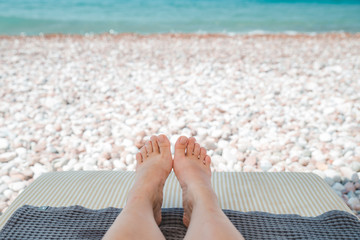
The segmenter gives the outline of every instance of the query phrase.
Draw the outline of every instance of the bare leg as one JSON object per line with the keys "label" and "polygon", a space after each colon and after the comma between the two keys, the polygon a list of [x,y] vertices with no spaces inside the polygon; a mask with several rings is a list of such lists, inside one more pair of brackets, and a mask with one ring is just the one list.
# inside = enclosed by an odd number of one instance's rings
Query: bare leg
{"label": "bare leg", "polygon": [[170,148],[170,143],[168,139],[165,135],[159,135],[158,137],[154,136],[145,145],[136,156],[137,164],[135,180],[134,184],[129,194],[126,205],[106,234],[103,239],[165,239],[158,226],[161,221],[161,208],[163,196],[163,186],[172,168],[172,158]]}
{"label": "bare leg", "polygon": [[188,226],[188,230],[185,239],[244,239],[242,236],[222,211],[218,203],[217,197],[211,186],[211,172],[210,167],[211,159],[206,154],[205,148],[201,148],[194,138],[188,139],[182,135],[177,141],[175,145],[175,152],[173,168],[176,175],[180,183],[182,190],[184,212],[183,223]]}

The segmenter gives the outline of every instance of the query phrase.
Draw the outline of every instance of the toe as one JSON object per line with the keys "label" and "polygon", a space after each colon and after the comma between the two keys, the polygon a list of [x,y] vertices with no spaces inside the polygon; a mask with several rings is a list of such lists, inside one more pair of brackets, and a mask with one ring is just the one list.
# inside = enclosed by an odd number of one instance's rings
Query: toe
{"label": "toe", "polygon": [[138,165],[142,163],[142,155],[140,152],[136,154],[136,160]]}
{"label": "toe", "polygon": [[202,147],[200,149],[200,160],[205,163],[206,149]]}
{"label": "toe", "polygon": [[180,136],[175,144],[175,150],[174,157],[175,159],[179,157],[184,157],[185,155],[185,149],[187,145],[188,141],[188,138],[184,136]]}
{"label": "toe", "polygon": [[140,150],[140,152],[142,156],[142,160],[145,160],[147,157],[147,153],[146,148],[144,145]]}
{"label": "toe", "polygon": [[196,139],[194,137],[190,137],[192,138],[189,138],[187,147],[186,151],[186,155],[188,156],[192,156],[194,151]]}
{"label": "toe", "polygon": [[206,155],[205,160],[205,166],[209,168],[210,168],[211,160],[210,156]]}
{"label": "toe", "polygon": [[198,158],[201,156],[199,156],[200,154],[200,145],[197,143],[195,143],[194,152],[194,156]]}
{"label": "toe", "polygon": [[157,153],[161,152],[159,151],[158,140],[156,136],[153,136],[149,139],[151,140],[153,152]]}
{"label": "toe", "polygon": [[145,144],[146,150],[148,154],[151,154],[153,152],[152,143],[151,141],[147,141]]}
{"label": "toe", "polygon": [[170,146],[170,142],[168,138],[164,135],[162,134],[157,137],[158,141],[158,145],[159,147],[160,153],[169,154],[167,153],[171,154]]}

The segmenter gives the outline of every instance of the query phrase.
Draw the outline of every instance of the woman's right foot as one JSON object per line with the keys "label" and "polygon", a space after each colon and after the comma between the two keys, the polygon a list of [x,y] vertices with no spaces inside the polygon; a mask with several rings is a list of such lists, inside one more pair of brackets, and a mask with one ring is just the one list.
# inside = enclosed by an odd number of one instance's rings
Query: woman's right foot
{"label": "woman's right foot", "polygon": [[210,209],[214,209],[219,208],[216,195],[211,186],[211,171],[210,167],[211,159],[206,153],[206,149],[200,146],[193,137],[189,138],[182,136],[176,141],[173,168],[175,173],[182,188],[182,192],[184,212],[183,221],[184,225],[188,227],[189,225],[193,208],[199,204]]}

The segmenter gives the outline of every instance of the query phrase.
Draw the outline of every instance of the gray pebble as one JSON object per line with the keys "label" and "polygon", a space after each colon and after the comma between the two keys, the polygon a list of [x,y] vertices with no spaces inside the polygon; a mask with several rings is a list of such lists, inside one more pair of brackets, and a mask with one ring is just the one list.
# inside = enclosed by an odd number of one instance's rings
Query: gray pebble
{"label": "gray pebble", "polygon": [[345,187],[340,183],[336,182],[332,187],[335,191],[344,192],[345,191]]}
{"label": "gray pebble", "polygon": [[329,186],[333,186],[333,185],[335,182],[332,178],[326,177],[324,179],[327,183]]}
{"label": "gray pebble", "polygon": [[353,181],[354,183],[359,181],[359,177],[357,173],[353,173],[355,174],[352,174],[351,179],[352,183]]}
{"label": "gray pebble", "polygon": [[356,194],[352,191],[350,191],[350,193],[349,191],[347,195],[349,199],[353,197],[356,197]]}

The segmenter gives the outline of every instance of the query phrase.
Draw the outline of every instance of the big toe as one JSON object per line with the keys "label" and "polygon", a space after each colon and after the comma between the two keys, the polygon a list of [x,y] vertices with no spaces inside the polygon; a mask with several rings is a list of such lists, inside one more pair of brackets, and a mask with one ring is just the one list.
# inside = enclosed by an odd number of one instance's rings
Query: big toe
{"label": "big toe", "polygon": [[188,138],[184,136],[180,136],[175,144],[175,150],[174,157],[176,158],[180,157],[184,157],[185,155],[185,150],[187,146],[188,140]]}
{"label": "big toe", "polygon": [[160,152],[160,153],[165,154],[171,154],[170,143],[169,139],[164,135],[162,134],[157,137],[158,139],[158,144]]}

